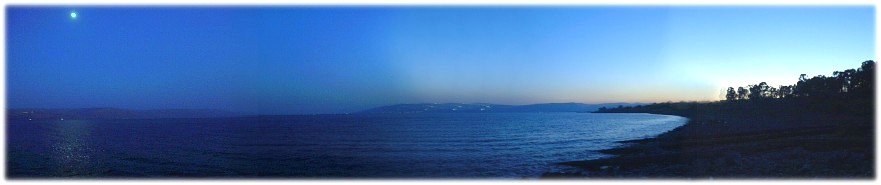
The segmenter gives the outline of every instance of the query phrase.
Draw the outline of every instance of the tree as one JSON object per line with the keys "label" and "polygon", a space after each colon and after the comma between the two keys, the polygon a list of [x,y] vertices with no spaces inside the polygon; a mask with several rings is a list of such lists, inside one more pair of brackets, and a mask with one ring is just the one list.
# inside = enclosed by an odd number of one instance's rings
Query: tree
{"label": "tree", "polygon": [[730,101],[734,101],[738,99],[737,93],[734,89],[733,87],[728,87],[726,94],[726,100]]}
{"label": "tree", "polygon": [[750,94],[748,90],[743,87],[738,87],[737,94],[737,99],[742,100],[747,100],[749,95]]}
{"label": "tree", "polygon": [[869,60],[862,63],[861,67],[857,69],[852,78],[851,86],[853,90],[857,95],[865,97],[873,97],[874,95],[875,67],[875,61]]}
{"label": "tree", "polygon": [[772,96],[772,90],[771,92],[772,87],[768,86],[766,82],[760,82],[758,85],[759,87],[761,98],[771,98]]}
{"label": "tree", "polygon": [[856,97],[869,98],[874,98],[875,62],[872,60],[867,60],[857,69],[849,69],[841,71],[834,71],[832,76],[817,75],[813,77],[808,77],[806,73],[799,75],[798,82],[792,85],[782,85],[777,88],[769,86],[765,81],[758,84],[735,88],[731,87],[727,88],[725,97],[727,101],[740,100],[757,100],[775,98],[809,97],[816,98]]}
{"label": "tree", "polygon": [[792,97],[792,93],[793,85],[784,86],[782,85],[780,86],[779,87],[777,92],[778,94],[777,98],[790,98]]}
{"label": "tree", "polygon": [[750,85],[748,86],[750,94],[749,95],[749,99],[754,100],[762,99],[765,98],[770,97],[770,93],[769,91],[770,89],[766,82],[762,82],[756,85]]}
{"label": "tree", "polygon": [[848,92],[852,91],[853,87],[853,78],[856,72],[856,70],[852,69],[847,69],[849,70],[841,71],[837,71],[833,72],[833,75],[836,79],[841,84],[841,88],[840,92]]}
{"label": "tree", "polygon": [[774,87],[770,87],[767,94],[767,98],[781,98],[779,94],[779,90],[778,89]]}

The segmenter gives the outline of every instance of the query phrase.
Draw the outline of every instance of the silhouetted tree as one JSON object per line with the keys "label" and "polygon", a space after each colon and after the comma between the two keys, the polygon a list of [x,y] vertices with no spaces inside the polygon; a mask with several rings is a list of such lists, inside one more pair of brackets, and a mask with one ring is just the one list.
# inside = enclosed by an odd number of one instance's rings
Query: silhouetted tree
{"label": "silhouetted tree", "polygon": [[792,85],[786,86],[780,85],[777,91],[777,98],[791,98],[792,96],[792,90],[793,86]]}
{"label": "silhouetted tree", "polygon": [[864,97],[873,97],[874,95],[875,67],[875,61],[869,60],[862,63],[861,67],[856,70],[852,77],[851,85],[850,87],[857,96]]}
{"label": "silhouetted tree", "polygon": [[852,91],[853,87],[853,76],[854,76],[856,72],[857,71],[853,69],[850,69],[842,71],[837,71],[833,72],[833,77],[835,77],[837,81],[841,84],[841,88],[840,92],[848,92]]}
{"label": "silhouetted tree", "polygon": [[749,94],[749,99],[753,100],[757,100],[770,97],[771,96],[770,89],[766,82],[762,82],[756,85],[749,85],[748,88],[750,93]]}
{"label": "silhouetted tree", "polygon": [[770,98],[772,95],[771,91],[771,87],[766,84],[768,83],[764,82],[760,82],[762,83],[758,84],[760,92],[760,94],[762,98]]}
{"label": "silhouetted tree", "polygon": [[737,93],[734,89],[733,87],[728,87],[727,91],[726,92],[726,100],[729,101],[733,101],[737,100]]}
{"label": "silhouetted tree", "polygon": [[774,87],[770,87],[767,93],[767,98],[780,98],[778,91],[779,91],[778,89]]}
{"label": "silhouetted tree", "polygon": [[795,95],[800,97],[809,96],[809,91],[806,84],[808,79],[806,76],[806,74],[802,74],[799,76],[799,80],[795,85],[795,86],[793,90]]}
{"label": "silhouetted tree", "polygon": [[747,100],[748,97],[750,93],[748,92],[750,91],[743,87],[738,87],[737,94],[737,99],[742,100]]}
{"label": "silhouetted tree", "polygon": [[841,71],[834,71],[832,76],[818,75],[810,78],[805,74],[800,75],[796,84],[783,86],[782,84],[779,88],[770,87],[765,81],[755,85],[749,85],[745,87],[738,87],[736,91],[733,87],[729,87],[726,91],[726,100],[758,100],[772,98],[782,98],[805,97],[822,98],[851,96],[864,98],[869,97],[874,98],[874,85],[875,61],[869,60],[862,63],[861,67],[857,69],[849,69]]}

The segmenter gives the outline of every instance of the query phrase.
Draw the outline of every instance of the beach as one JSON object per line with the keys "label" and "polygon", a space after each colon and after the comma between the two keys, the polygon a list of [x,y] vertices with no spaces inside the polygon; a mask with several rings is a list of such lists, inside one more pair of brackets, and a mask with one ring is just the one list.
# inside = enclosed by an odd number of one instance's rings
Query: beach
{"label": "beach", "polygon": [[[557,164],[585,168],[585,173],[545,173],[542,178],[689,178],[693,179],[744,178],[823,178],[874,179],[874,117],[870,112],[873,108],[856,111],[832,106],[819,107],[818,102],[791,100],[786,102],[764,102],[736,105],[720,103],[669,103],[670,106],[627,110],[613,109],[606,112],[642,112],[683,116],[690,119],[685,125],[653,138],[637,140],[621,141],[627,145],[619,148],[607,149],[599,152],[615,155],[614,157],[591,160],[561,162]],[[871,105],[854,102],[844,102],[860,106]]]}

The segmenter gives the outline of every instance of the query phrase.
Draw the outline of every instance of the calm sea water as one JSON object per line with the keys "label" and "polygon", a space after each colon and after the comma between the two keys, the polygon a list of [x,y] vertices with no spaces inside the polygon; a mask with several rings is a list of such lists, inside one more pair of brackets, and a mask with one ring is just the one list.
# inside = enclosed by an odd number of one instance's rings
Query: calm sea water
{"label": "calm sea water", "polygon": [[258,178],[276,177],[289,178],[487,178],[534,178],[545,172],[574,170],[552,163],[608,157],[595,151],[620,146],[616,141],[650,137],[683,125],[687,118],[674,116],[642,114],[542,113],[509,113],[469,114],[433,114],[329,115],[246,118],[122,120],[7,121],[7,177],[150,177],[173,178],[207,177]]}

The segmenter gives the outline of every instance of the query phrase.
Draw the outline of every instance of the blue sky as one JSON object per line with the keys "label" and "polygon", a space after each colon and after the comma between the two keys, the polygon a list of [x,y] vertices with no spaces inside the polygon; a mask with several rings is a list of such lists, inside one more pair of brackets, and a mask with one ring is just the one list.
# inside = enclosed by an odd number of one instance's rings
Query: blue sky
{"label": "blue sky", "polygon": [[874,8],[870,6],[591,6],[569,7],[541,6],[463,6],[387,7],[375,6],[249,7],[245,6],[195,7],[156,6],[128,7],[106,6],[8,6],[7,11],[7,106],[11,108],[37,107],[54,108],[92,107],[114,107],[138,109],[178,108],[210,108],[264,114],[344,113],[390,104],[436,102],[523,104],[553,102],[605,103],[610,102],[650,102],[692,100],[718,100],[724,87],[768,82],[775,86],[795,83],[799,74],[830,75],[832,71],[859,67],[861,61],[874,59]]}

